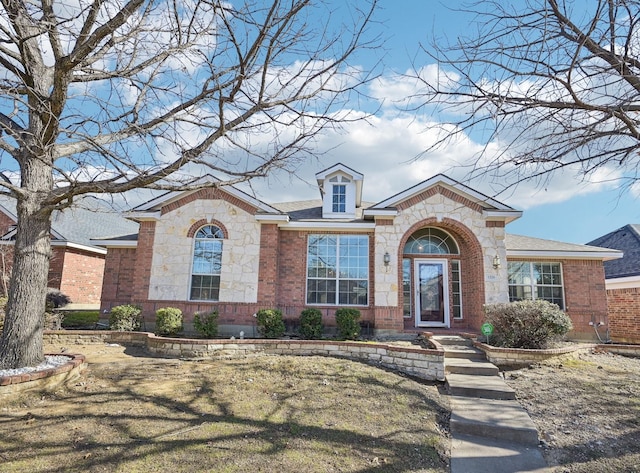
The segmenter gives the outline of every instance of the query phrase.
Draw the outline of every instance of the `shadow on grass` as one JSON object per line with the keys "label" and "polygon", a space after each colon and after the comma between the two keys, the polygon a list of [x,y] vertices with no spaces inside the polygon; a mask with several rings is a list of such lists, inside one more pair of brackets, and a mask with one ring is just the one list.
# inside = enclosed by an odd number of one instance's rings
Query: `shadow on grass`
{"label": "shadow on grass", "polygon": [[99,370],[89,369],[76,385],[50,399],[33,399],[26,409],[0,412],[0,449],[5,471],[61,472],[76,471],[236,471],[323,472],[327,471],[374,472],[445,472],[448,468],[442,459],[447,441],[437,426],[438,417],[449,410],[442,403],[436,385],[422,383],[355,362],[317,357],[269,357],[200,363],[148,358],[141,364],[104,366]]}

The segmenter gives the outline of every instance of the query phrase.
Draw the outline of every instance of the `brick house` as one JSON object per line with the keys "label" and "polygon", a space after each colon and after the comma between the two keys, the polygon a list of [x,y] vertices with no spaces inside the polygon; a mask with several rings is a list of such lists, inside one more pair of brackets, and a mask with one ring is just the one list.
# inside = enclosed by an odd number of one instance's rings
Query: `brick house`
{"label": "brick house", "polygon": [[609,321],[608,328],[610,337],[612,341],[623,343],[640,343],[640,225],[634,224],[629,224],[593,240],[590,244],[622,251],[625,255],[620,259],[604,262]]}
{"label": "brick house", "polygon": [[[139,224],[126,219],[114,212],[104,203],[92,197],[78,198],[73,207],[60,211],[55,211],[52,216],[52,229],[51,233],[52,255],[49,272],[49,287],[58,289],[69,297],[74,305],[98,306],[100,302],[106,250],[92,243],[90,238],[130,231],[136,231]],[[0,199],[0,262],[0,275],[7,284],[10,275],[17,218],[15,211],[16,205],[15,200],[3,195]],[[0,292],[5,293],[4,283],[0,288]]]}
{"label": "brick house", "polygon": [[594,334],[589,322],[607,319],[603,261],[620,256],[617,251],[505,234],[505,227],[522,213],[441,174],[374,204],[361,201],[364,176],[340,163],[316,174],[320,200],[266,204],[232,187],[167,193],[128,212],[125,216],[140,223],[139,233],[93,242],[107,248],[101,308],[105,311],[122,303],[141,304],[149,330],[156,308],[171,306],[182,309],[187,327],[195,311],[219,310],[221,333],[237,335],[240,330],[254,335],[254,313],[261,308],[279,307],[288,319],[295,320],[305,307],[316,307],[324,313],[326,326],[334,325],[333,316],[337,307],[350,306],[360,309],[364,323],[379,335],[427,329],[478,330],[483,320],[482,305],[529,297],[542,297],[560,305],[575,321],[574,335],[589,338]]}

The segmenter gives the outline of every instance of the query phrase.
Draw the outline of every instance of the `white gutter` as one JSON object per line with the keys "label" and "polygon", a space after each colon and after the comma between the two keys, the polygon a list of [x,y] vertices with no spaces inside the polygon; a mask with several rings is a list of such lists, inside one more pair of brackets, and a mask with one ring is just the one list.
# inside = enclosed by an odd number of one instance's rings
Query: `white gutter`
{"label": "white gutter", "polygon": [[95,245],[108,248],[137,248],[137,240],[92,240]]}
{"label": "white gutter", "polygon": [[308,230],[343,231],[347,230],[351,231],[366,232],[375,230],[376,226],[375,223],[334,222],[329,222],[325,221],[321,222],[302,222],[296,221],[278,225],[279,228],[283,230],[295,230],[299,231]]}
{"label": "white gutter", "polygon": [[518,258],[535,258],[558,259],[586,259],[607,261],[622,258],[622,252],[592,251],[578,251],[530,250],[507,250],[506,254],[508,259],[509,257]]}

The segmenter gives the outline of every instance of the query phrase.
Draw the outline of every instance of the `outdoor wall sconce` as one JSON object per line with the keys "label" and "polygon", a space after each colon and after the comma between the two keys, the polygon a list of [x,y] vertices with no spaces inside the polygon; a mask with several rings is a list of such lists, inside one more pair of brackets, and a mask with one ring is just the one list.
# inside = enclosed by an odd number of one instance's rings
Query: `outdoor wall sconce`
{"label": "outdoor wall sconce", "polygon": [[385,267],[388,267],[390,263],[391,259],[390,254],[387,252],[386,251],[383,257],[383,262]]}
{"label": "outdoor wall sconce", "polygon": [[501,266],[501,261],[499,256],[497,254],[493,259],[493,265],[494,269],[499,269]]}

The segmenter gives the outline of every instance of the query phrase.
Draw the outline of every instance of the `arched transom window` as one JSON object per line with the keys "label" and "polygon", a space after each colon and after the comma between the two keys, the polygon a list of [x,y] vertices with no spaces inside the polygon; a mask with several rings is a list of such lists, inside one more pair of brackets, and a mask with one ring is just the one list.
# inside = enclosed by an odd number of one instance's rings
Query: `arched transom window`
{"label": "arched transom window", "polygon": [[419,230],[412,234],[405,245],[404,250],[404,254],[459,254],[458,246],[452,236],[441,229],[430,227]]}
{"label": "arched transom window", "polygon": [[219,296],[222,252],[224,234],[220,228],[214,225],[206,225],[199,229],[194,236],[193,259],[190,294],[190,300],[200,300],[219,301]]}

